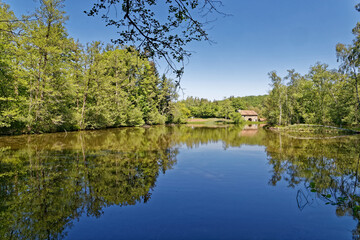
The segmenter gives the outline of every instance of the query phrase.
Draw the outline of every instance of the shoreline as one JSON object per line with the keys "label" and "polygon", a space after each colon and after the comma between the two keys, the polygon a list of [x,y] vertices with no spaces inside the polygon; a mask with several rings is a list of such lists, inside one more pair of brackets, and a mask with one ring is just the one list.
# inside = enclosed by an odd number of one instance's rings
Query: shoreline
{"label": "shoreline", "polygon": [[[355,130],[341,127],[330,126],[324,125],[299,124],[293,124],[295,125],[290,125],[282,127],[275,126],[271,127],[269,126],[265,128],[271,131],[277,132],[289,137],[296,139],[308,140],[315,139],[331,139],[345,137],[355,135],[359,135],[360,131]],[[292,132],[295,136],[291,134]]]}

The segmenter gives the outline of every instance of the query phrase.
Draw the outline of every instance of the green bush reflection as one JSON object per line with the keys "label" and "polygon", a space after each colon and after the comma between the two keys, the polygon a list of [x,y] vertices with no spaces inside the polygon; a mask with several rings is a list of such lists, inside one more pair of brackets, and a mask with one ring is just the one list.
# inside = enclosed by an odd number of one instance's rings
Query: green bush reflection
{"label": "green bush reflection", "polygon": [[[177,161],[179,146],[183,145],[188,148],[195,148],[203,144],[222,141],[224,149],[231,147],[239,147],[243,144],[265,146],[269,163],[272,169],[272,176],[269,180],[269,184],[275,186],[282,180],[287,182],[290,187],[300,189],[304,198],[320,197],[324,202],[337,205],[336,214],[340,216],[350,215],[359,221],[359,180],[360,138],[356,136],[332,139],[314,140],[301,140],[287,137],[260,129],[255,126],[243,128],[238,126],[228,126],[215,128],[207,127],[172,126],[156,126],[147,128],[126,128],[95,131],[8,137],[0,137],[0,239],[60,239],[66,237],[66,229],[72,226],[73,222],[83,216],[100,217],[106,207],[114,205],[121,206],[133,205],[149,201],[159,175],[173,168]],[[360,226],[353,231],[354,238],[359,237]]]}

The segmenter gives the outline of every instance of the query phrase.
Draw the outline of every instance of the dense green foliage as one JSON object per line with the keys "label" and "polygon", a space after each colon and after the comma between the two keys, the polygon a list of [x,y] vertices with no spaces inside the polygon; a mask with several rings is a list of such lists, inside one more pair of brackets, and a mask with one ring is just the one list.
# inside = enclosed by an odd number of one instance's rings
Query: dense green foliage
{"label": "dense green foliage", "polygon": [[336,45],[337,56],[341,63],[339,70],[330,70],[327,64],[317,63],[311,67],[308,73],[303,76],[293,70],[288,70],[288,75],[282,79],[277,75],[275,71],[269,73],[272,89],[266,102],[265,114],[270,124],[284,125],[298,123],[321,124],[342,126],[343,125],[359,125],[360,120],[359,75],[360,63],[359,59],[360,53],[360,28],[359,24],[352,30],[355,37],[352,44],[348,45],[340,44]]}
{"label": "dense green foliage", "polygon": [[285,125],[299,123],[313,124],[334,125],[340,126],[347,125],[354,125],[359,123],[359,112],[357,104],[355,86],[352,82],[351,77],[336,70],[329,70],[327,65],[318,63],[310,68],[309,73],[303,76],[293,70],[289,70],[287,75],[284,79],[288,83],[284,83],[283,79],[274,72],[269,73],[272,83],[272,89],[266,102],[265,114],[270,124]]}
{"label": "dense green foliage", "polygon": [[[67,18],[63,9],[63,0],[45,0],[40,2],[40,6],[32,16],[31,20],[19,21],[7,5],[0,1],[0,14],[2,18],[0,26],[0,133],[4,134],[61,131],[80,129],[96,129],[110,127],[141,125],[145,123],[152,124],[162,124],[168,121],[178,120],[180,111],[178,105],[173,102],[176,96],[174,83],[164,76],[160,77],[155,67],[154,63],[132,48],[110,45],[105,46],[100,42],[93,42],[83,46],[68,36],[65,26]],[[31,17],[22,17],[23,20]]]}
{"label": "dense green foliage", "polygon": [[202,118],[223,118],[228,119],[230,118],[234,120],[239,121],[239,114],[235,111],[240,110],[255,110],[260,116],[262,113],[263,105],[267,95],[261,95],[257,96],[237,97],[232,96],[226,99],[222,100],[216,100],[212,101],[203,98],[189,97],[181,101],[184,105],[189,111],[189,115],[193,117]]}

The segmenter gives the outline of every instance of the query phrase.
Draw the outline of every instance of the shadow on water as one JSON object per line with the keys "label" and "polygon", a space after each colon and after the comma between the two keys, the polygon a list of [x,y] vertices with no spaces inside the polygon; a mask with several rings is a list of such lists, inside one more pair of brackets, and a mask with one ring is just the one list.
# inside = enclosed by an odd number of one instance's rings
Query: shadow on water
{"label": "shadow on water", "polygon": [[[337,205],[336,214],[340,216],[349,215],[358,221],[360,219],[359,210],[360,201],[358,184],[359,178],[360,139],[357,135],[339,139],[311,140],[294,139],[275,133],[266,131],[254,125],[243,128],[234,126],[220,128],[177,126],[167,127],[163,126],[144,128],[127,128],[96,131],[48,134],[27,136],[0,137],[0,239],[57,239],[66,237],[67,230],[83,215],[100,218],[104,208],[115,205],[120,207],[150,202],[152,191],[155,187],[158,176],[167,172],[176,164],[180,146],[184,145],[188,148],[195,148],[205,144],[222,141],[224,148],[252,145],[265,146],[269,163],[272,169],[272,176],[269,180],[269,185],[276,186],[279,181],[287,181],[288,187],[298,189],[296,200],[300,210],[310,206],[315,199],[320,199],[326,204]],[[353,238],[358,239],[360,228],[358,224],[358,228],[353,230]]]}

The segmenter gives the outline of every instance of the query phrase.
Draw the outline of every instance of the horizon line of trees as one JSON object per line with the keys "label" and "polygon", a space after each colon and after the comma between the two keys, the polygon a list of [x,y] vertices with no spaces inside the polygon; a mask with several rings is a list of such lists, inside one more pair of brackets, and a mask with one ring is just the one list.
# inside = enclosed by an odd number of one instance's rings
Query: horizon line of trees
{"label": "horizon line of trees", "polygon": [[256,111],[261,117],[264,103],[267,95],[258,95],[260,96],[255,96],[237,97],[231,96],[222,100],[216,100],[212,101],[205,98],[192,97],[187,97],[186,99],[179,101],[179,105],[181,105],[184,110],[184,112],[187,117],[204,118],[222,118],[236,120],[240,121],[241,115],[236,111],[247,109]]}
{"label": "horizon line of trees", "polygon": [[318,63],[311,67],[308,73],[304,75],[299,74],[293,69],[288,71],[288,75],[283,78],[277,75],[276,71],[273,71],[268,74],[271,81],[272,90],[270,91],[269,96],[265,102],[264,114],[269,124],[274,125],[286,125],[300,123],[343,126],[344,125],[359,125],[360,121],[359,73],[360,67],[360,22],[356,26],[352,31],[355,37],[352,43],[347,45],[340,43],[336,45],[336,54],[340,65],[338,69],[329,69],[328,64]]}
{"label": "horizon line of trees", "polygon": [[317,63],[309,69],[308,74],[302,75],[298,73],[293,69],[288,71],[288,75],[282,79],[275,71],[269,73],[272,88],[265,102],[264,114],[267,120],[270,125],[285,125],[305,123],[306,124],[314,124],[344,126],[359,125],[359,106],[357,102],[355,81],[349,75],[333,69],[329,70],[327,64]]}
{"label": "horizon line of trees", "polygon": [[163,76],[159,76],[154,63],[148,60],[145,53],[141,54],[133,48],[110,44],[106,45],[97,41],[89,43],[84,46],[69,36],[65,27],[65,23],[68,19],[63,10],[63,0],[40,0],[40,7],[32,14],[18,19],[8,5],[0,1],[0,15],[2,19],[0,25],[0,134],[36,133],[125,126],[136,126],[146,124],[176,123],[181,121],[181,113],[175,101],[177,97],[174,81]]}

